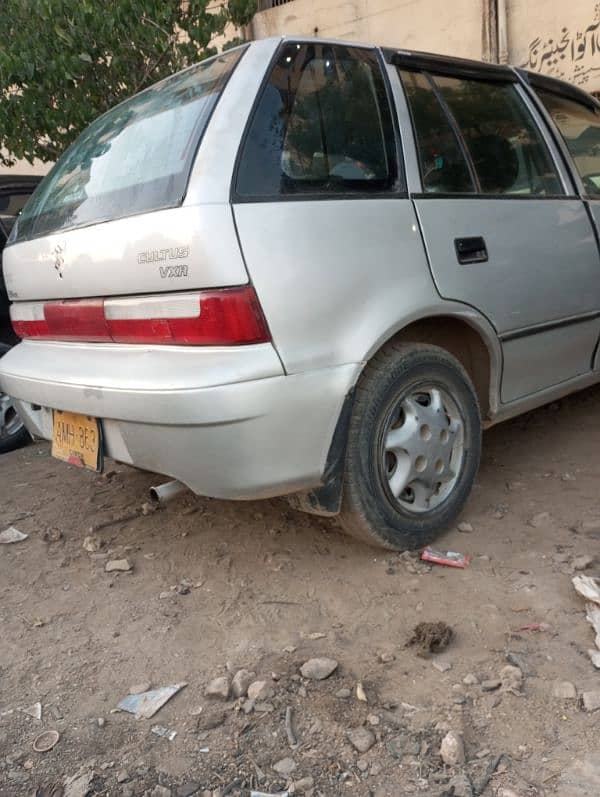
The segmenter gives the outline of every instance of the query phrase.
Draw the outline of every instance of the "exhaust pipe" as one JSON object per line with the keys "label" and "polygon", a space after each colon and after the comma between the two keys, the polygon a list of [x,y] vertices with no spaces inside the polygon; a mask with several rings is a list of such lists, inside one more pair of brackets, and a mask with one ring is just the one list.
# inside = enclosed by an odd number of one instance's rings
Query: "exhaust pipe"
{"label": "exhaust pipe", "polygon": [[149,493],[152,500],[158,503],[165,503],[173,499],[189,488],[178,480],[173,480],[157,486],[150,487]]}

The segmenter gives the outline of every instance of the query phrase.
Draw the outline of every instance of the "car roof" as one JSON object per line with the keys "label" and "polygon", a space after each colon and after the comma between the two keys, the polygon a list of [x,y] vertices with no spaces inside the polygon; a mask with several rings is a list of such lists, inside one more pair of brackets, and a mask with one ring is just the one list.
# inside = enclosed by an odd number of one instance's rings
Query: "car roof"
{"label": "car roof", "polygon": [[299,36],[272,37],[281,40],[321,44],[341,44],[379,49],[387,62],[407,69],[429,71],[450,76],[501,82],[524,82],[535,88],[562,95],[586,105],[596,110],[600,109],[600,103],[584,90],[563,80],[507,64],[500,64],[409,49],[384,47],[362,42]]}

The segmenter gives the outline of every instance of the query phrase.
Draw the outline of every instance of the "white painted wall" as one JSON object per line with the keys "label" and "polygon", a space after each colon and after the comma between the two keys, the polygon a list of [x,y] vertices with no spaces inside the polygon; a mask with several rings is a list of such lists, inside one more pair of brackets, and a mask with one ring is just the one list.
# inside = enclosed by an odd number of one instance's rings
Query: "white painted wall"
{"label": "white painted wall", "polygon": [[[283,5],[257,13],[252,25],[254,38],[282,35],[311,35],[355,40],[487,60],[487,44],[485,14],[486,0],[292,0]],[[508,55],[511,63],[565,79],[580,85],[589,91],[600,91],[600,2],[593,0],[506,0]]]}
{"label": "white painted wall", "polygon": [[252,23],[254,38],[283,35],[299,35],[328,37],[375,43],[382,45],[425,50],[478,58],[482,58],[482,0],[452,0],[444,2],[437,0],[292,0],[292,2],[258,13]]}

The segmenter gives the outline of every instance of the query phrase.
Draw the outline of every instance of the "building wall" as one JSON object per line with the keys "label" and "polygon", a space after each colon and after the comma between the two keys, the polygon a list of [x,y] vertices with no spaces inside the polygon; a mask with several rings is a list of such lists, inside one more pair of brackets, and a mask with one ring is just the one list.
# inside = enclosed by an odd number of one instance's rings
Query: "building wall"
{"label": "building wall", "polygon": [[510,59],[512,63],[564,79],[581,86],[590,91],[600,91],[600,6],[597,2],[586,0],[572,0],[568,3],[557,0],[508,0],[508,35]]}
{"label": "building wall", "polygon": [[482,0],[458,0],[441,2],[437,0],[294,0],[257,14],[252,25],[254,38],[260,38],[284,34],[329,37],[376,43],[382,45],[425,50],[480,58],[484,56],[482,29]]}
{"label": "building wall", "polygon": [[[312,35],[365,41],[385,45],[422,50],[486,60],[497,60],[495,18],[496,0],[292,0],[283,4],[257,13],[252,25],[254,38],[281,35]],[[509,62],[566,79],[594,92],[600,92],[600,3],[594,0],[511,0],[506,0],[507,10],[506,26]]]}

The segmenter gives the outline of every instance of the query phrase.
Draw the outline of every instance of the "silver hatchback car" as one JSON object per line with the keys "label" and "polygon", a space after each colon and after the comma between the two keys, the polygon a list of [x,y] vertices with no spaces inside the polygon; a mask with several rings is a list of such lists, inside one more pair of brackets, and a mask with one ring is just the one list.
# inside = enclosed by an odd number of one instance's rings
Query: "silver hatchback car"
{"label": "silver hatchback car", "polygon": [[600,380],[600,106],[585,92],[553,79],[502,66],[350,43],[303,39],[257,40],[196,65],[144,91],[106,113],[85,131],[46,177],[20,216],[3,257],[14,331],[24,340],[0,362],[0,388],[13,397],[31,433],[51,440],[55,456],[98,470],[105,456],[178,479],[199,494],[232,500],[288,495],[299,509],[339,517],[346,531],[390,549],[421,546],[454,521],[465,504],[478,469],[482,428]]}

